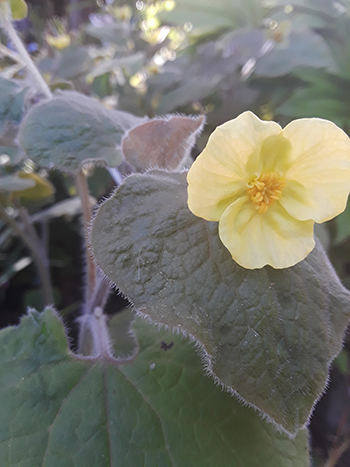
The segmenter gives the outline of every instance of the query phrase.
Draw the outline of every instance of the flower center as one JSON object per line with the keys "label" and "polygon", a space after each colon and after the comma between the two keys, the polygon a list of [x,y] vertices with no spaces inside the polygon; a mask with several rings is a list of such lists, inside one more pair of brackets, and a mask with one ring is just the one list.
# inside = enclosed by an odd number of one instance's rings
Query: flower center
{"label": "flower center", "polygon": [[248,195],[250,196],[251,200],[258,212],[262,214],[267,212],[268,208],[272,206],[274,202],[280,199],[282,195],[282,190],[285,186],[285,182],[282,176],[277,172],[263,172],[258,179],[256,176],[253,181],[249,183],[250,188],[247,191]]}

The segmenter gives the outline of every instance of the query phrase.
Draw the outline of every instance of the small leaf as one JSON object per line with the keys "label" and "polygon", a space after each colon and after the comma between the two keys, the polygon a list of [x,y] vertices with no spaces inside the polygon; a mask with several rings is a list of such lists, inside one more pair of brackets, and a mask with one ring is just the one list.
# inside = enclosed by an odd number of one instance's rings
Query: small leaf
{"label": "small leaf", "polygon": [[53,92],[57,90],[65,91],[69,90],[73,90],[73,85],[71,82],[67,81],[59,81],[54,83],[49,86],[50,90]]}
{"label": "small leaf", "polygon": [[141,119],[125,112],[109,110],[96,100],[73,91],[64,91],[58,93],[53,99],[32,107],[22,122],[19,133],[19,142],[29,158],[39,165],[49,168],[57,168],[63,171],[76,171],[86,162],[101,162],[111,167],[121,164],[122,158],[120,147],[122,137],[125,131],[140,123]]}
{"label": "small leaf", "polygon": [[0,177],[0,192],[10,192],[21,191],[29,189],[34,187],[35,185],[35,181],[30,179],[26,179],[22,178],[17,175],[8,175]]}
{"label": "small leaf", "polygon": [[20,20],[26,17],[27,16],[28,8],[26,2],[23,0],[10,0],[10,4],[12,13],[12,18],[15,20]]}
{"label": "small leaf", "polygon": [[139,343],[139,352],[129,364],[108,360],[80,360],[69,352],[62,322],[48,309],[42,313],[32,312],[22,319],[20,326],[0,330],[0,398],[4,401],[0,413],[0,465],[8,467],[58,466],[83,467],[107,466],[112,467],[217,467],[309,467],[307,431],[302,430],[293,441],[277,432],[251,409],[241,405],[202,374],[200,359],[195,353],[192,345],[164,330],[160,332],[138,320],[133,326]]}
{"label": "small leaf", "polygon": [[123,140],[122,147],[126,161],[138,171],[156,167],[171,170],[179,169],[190,154],[191,149],[195,142],[195,138],[199,134],[203,127],[205,119],[204,116],[197,117],[189,116],[169,116],[162,119],[155,119],[140,125],[132,129]]}
{"label": "small leaf", "polygon": [[3,132],[8,122],[20,123],[22,118],[25,104],[25,98],[29,88],[23,88],[19,86],[16,82],[5,79],[0,77],[0,134]]}
{"label": "small leaf", "polygon": [[28,180],[33,181],[35,185],[24,190],[14,191],[12,194],[13,197],[24,199],[30,201],[40,200],[48,198],[54,194],[55,190],[54,186],[47,180],[42,177],[38,174],[33,172],[29,174],[23,171],[16,173],[18,177],[24,180]]}
{"label": "small leaf", "polygon": [[92,68],[87,77],[88,82],[92,82],[94,78],[110,72],[117,69],[125,69],[129,71],[129,74],[133,74],[137,72],[144,64],[146,60],[146,56],[145,52],[138,51],[134,54],[118,57],[108,60],[104,60],[99,63],[94,67]]}
{"label": "small leaf", "polygon": [[350,294],[341,284],[320,245],[303,261],[293,267],[281,270],[266,267],[259,270],[247,270],[237,265],[219,239],[217,223],[205,221],[193,215],[187,208],[186,173],[176,174],[155,171],[140,175],[128,177],[115,194],[98,209],[92,231],[92,244],[95,260],[105,273],[133,302],[139,313],[157,323],[191,336],[201,345],[206,370],[228,389],[265,414],[281,429],[293,435],[307,423],[314,404],[323,391],[328,377],[328,366],[341,349],[343,332],[350,316]]}

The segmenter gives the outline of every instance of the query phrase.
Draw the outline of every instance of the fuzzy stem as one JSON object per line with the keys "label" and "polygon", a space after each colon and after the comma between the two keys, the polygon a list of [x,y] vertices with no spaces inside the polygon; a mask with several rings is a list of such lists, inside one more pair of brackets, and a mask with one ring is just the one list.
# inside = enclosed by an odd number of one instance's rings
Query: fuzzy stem
{"label": "fuzzy stem", "polygon": [[96,268],[93,262],[92,257],[87,247],[88,233],[92,216],[92,210],[90,206],[89,194],[87,182],[86,178],[82,170],[80,169],[75,177],[76,186],[78,194],[81,200],[83,215],[84,232],[85,236],[86,248],[87,272],[86,299],[86,304],[90,301],[92,297],[96,282]]}
{"label": "fuzzy stem", "polygon": [[[80,323],[78,342],[78,353],[85,355],[92,351],[89,348],[90,340],[95,353],[97,347],[100,347],[101,343],[99,337],[96,343],[94,339],[102,334],[94,328],[102,326],[100,322],[98,322],[92,317],[96,312],[97,309],[103,310],[104,308],[111,290],[110,286],[107,281],[100,277],[97,277],[97,282],[90,301],[85,304],[83,316],[79,319]],[[107,327],[103,334],[108,336]],[[103,326],[106,326],[105,322]],[[109,341],[109,337],[106,342]]]}
{"label": "fuzzy stem", "polygon": [[1,5],[0,12],[0,26],[6,34],[15,47],[22,61],[25,65],[31,74],[35,81],[38,87],[41,91],[48,99],[52,99],[52,94],[47,84],[38,70],[30,56],[27,51],[15,29],[11,21],[11,11],[9,6],[6,2],[5,4]]}
{"label": "fuzzy stem", "polygon": [[89,304],[87,304],[86,313],[91,315],[97,307],[104,309],[110,293],[111,292],[111,288],[108,282],[99,276]]}
{"label": "fuzzy stem", "polygon": [[111,357],[111,345],[107,322],[107,318],[101,307],[96,307],[91,314],[82,316],[80,320],[81,337],[84,339],[79,342],[78,354],[99,357]]}
{"label": "fuzzy stem", "polygon": [[103,313],[103,309],[99,307],[96,307],[93,314],[90,316],[93,321],[91,324],[91,328],[93,340],[93,355],[98,356],[106,356],[110,355],[110,350],[111,346],[110,341],[107,325],[107,317]]}
{"label": "fuzzy stem", "polygon": [[[54,303],[49,271],[48,264],[42,256],[40,245],[40,241],[35,231],[35,236],[31,229],[24,230],[15,219],[12,218],[0,204],[0,216],[12,229],[17,236],[19,236],[31,252],[41,281],[42,293],[45,305],[53,304]],[[25,218],[23,223],[26,223]]]}

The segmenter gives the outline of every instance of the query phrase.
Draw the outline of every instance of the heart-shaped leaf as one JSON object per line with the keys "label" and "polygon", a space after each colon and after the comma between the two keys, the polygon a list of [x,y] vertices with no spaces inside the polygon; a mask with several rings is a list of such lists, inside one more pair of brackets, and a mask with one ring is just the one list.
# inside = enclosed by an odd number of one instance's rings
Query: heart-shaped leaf
{"label": "heart-shaped leaf", "polygon": [[251,409],[241,405],[202,374],[199,358],[195,353],[192,345],[166,331],[160,332],[142,322],[135,322],[134,330],[139,343],[138,355],[127,364],[110,359],[81,360],[69,352],[62,322],[48,309],[42,314],[32,312],[22,320],[20,326],[5,329],[0,332],[0,397],[3,402],[0,412],[0,465],[8,467],[60,466],[81,467],[107,466],[112,467],[217,467],[309,467],[307,432],[302,430],[293,441],[278,433]]}
{"label": "heart-shaped leaf", "polygon": [[93,255],[104,272],[134,303],[136,309],[154,322],[191,336],[200,344],[206,370],[229,390],[260,410],[281,429],[293,435],[307,423],[314,404],[323,391],[328,377],[328,366],[341,349],[342,336],[350,315],[350,294],[341,284],[320,245],[303,261],[292,268],[278,270],[268,267],[258,270],[247,270],[237,265],[219,239],[217,223],[205,221],[194,216],[187,208],[186,174],[169,174],[158,170],[141,175],[134,175],[126,179],[115,194],[100,207],[93,224],[92,235]]}
{"label": "heart-shaped leaf", "polygon": [[21,146],[27,154],[27,156],[40,166],[75,172],[87,161],[103,163],[111,167],[115,167],[121,163],[123,157],[120,148],[121,140],[125,131],[139,124],[143,119],[121,111],[113,111],[106,108],[95,99],[73,91],[61,91],[52,100],[46,101],[31,108],[21,125],[18,137]]}

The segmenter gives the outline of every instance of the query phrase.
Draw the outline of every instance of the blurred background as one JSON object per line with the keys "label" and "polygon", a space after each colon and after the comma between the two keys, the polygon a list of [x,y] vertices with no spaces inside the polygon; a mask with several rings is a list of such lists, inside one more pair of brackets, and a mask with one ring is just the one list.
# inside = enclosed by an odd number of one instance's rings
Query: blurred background
{"label": "blurred background", "polygon": [[[349,134],[350,130],[350,0],[265,0],[136,0],[28,0],[29,10],[28,19],[16,22],[16,27],[51,89],[73,89],[98,98],[106,107],[128,111],[136,115],[152,117],[169,113],[206,114],[207,124],[193,151],[193,158],[203,149],[209,135],[216,126],[235,117],[245,110],[253,110],[261,119],[278,121],[283,127],[294,118],[319,117],[331,120]],[[37,173],[40,178],[36,191],[30,190],[14,196],[27,210],[45,243],[49,259],[56,304],[75,336],[75,321],[83,295],[82,274],[84,263],[78,209],[74,202],[75,190],[73,181],[68,175],[38,170],[17,148],[16,138],[20,115],[4,128],[0,128],[0,176],[8,173],[16,167],[28,174]],[[315,467],[350,467],[350,335],[348,331],[344,343],[344,349],[333,365],[328,390],[317,405],[310,425],[312,453]],[[2,327],[17,322],[28,306],[43,307],[38,280],[31,258],[20,239],[13,236],[10,228],[0,221],[0,323]],[[350,204],[345,212],[329,223],[316,227],[316,235],[321,239],[343,284],[350,289]],[[0,34],[0,78],[14,79],[20,83],[20,90],[15,97],[21,110],[38,99],[30,90],[30,82],[11,44]],[[92,195],[97,201],[110,193],[115,184],[105,168],[89,169],[89,187]],[[124,307],[127,302],[116,295],[108,302],[108,312],[112,314]],[[8,203],[1,194],[0,203]]]}

